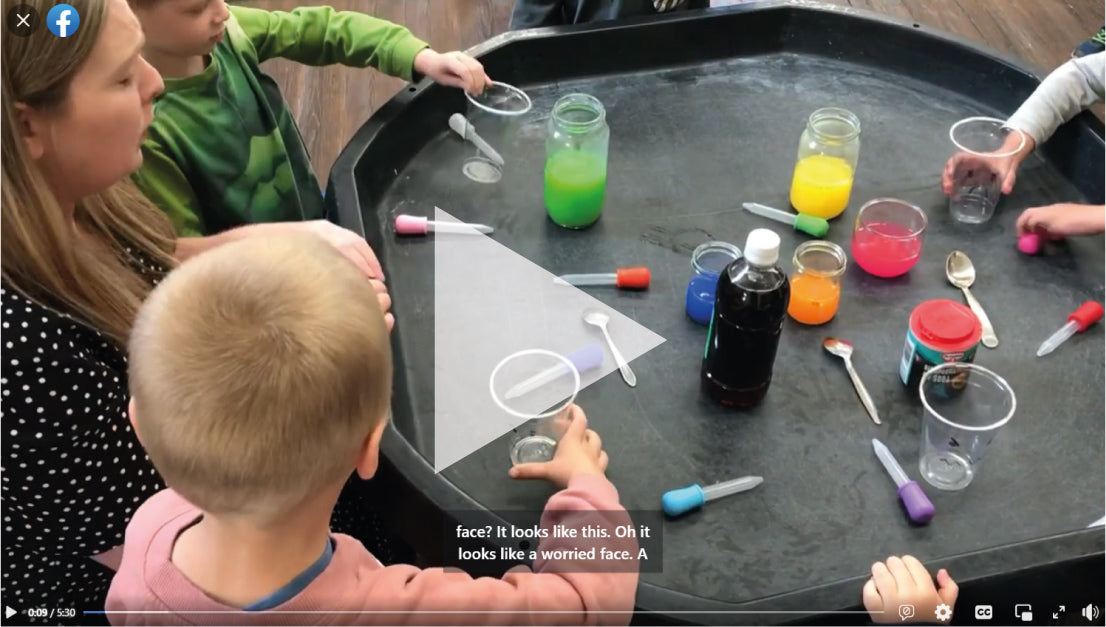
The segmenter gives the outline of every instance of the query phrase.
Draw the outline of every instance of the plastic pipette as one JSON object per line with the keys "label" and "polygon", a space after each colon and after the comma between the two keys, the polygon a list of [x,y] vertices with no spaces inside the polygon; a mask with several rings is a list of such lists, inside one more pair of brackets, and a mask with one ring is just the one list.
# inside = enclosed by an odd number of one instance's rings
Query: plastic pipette
{"label": "plastic pipette", "polygon": [[825,219],[805,214],[793,214],[757,203],[743,203],[743,207],[748,211],[756,215],[762,216],[793,227],[795,229],[816,237],[823,237],[829,231],[829,223]]}
{"label": "plastic pipette", "polygon": [[[504,398],[509,400],[520,397],[571,372],[566,364],[559,362],[559,363],[515,385],[504,394]],[[601,346],[593,343],[565,356],[581,374],[602,364],[604,357],[604,352]]]}
{"label": "plastic pipette", "polygon": [[621,289],[648,289],[651,277],[649,269],[645,267],[619,268],[616,273],[570,274],[554,278],[554,282],[560,285],[583,286],[615,286]]}
{"label": "plastic pipette", "polygon": [[480,224],[456,223],[450,222],[432,221],[424,217],[420,217],[403,214],[398,214],[395,219],[395,232],[402,235],[424,235],[430,232],[460,234],[491,234],[494,230],[491,226]]}
{"label": "plastic pipette", "polygon": [[461,113],[455,113],[449,117],[449,125],[452,130],[466,140],[474,144],[481,153],[482,153],[490,160],[501,166],[504,166],[504,160],[501,155],[490,146],[476,131],[473,125]]}
{"label": "plastic pipette", "polygon": [[909,479],[889,449],[877,439],[872,439],[872,445],[878,458],[898,488],[898,494],[912,521],[922,524],[930,522],[935,513],[935,508],[918,483]]}
{"label": "plastic pipette", "polygon": [[1104,311],[1102,305],[1094,301],[1087,301],[1069,315],[1067,323],[1042,343],[1036,354],[1039,357],[1049,354],[1077,332],[1082,332],[1102,318]]}
{"label": "plastic pipette", "polygon": [[763,478],[759,476],[747,476],[703,487],[696,484],[666,492],[662,497],[662,508],[665,514],[672,516],[677,516],[702,506],[709,501],[753,489],[763,482]]}

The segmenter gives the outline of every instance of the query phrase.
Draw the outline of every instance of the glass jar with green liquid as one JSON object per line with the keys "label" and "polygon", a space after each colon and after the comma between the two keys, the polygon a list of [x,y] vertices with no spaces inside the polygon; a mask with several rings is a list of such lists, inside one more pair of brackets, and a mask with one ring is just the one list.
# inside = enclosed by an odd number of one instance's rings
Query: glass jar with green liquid
{"label": "glass jar with green liquid", "polygon": [[548,214],[555,223],[563,227],[577,229],[588,227],[599,219],[604,202],[607,177],[607,163],[610,132],[606,122],[605,109],[597,98],[584,94],[569,94],[559,99],[554,105],[549,124],[546,145],[546,161],[544,173],[544,199]]}

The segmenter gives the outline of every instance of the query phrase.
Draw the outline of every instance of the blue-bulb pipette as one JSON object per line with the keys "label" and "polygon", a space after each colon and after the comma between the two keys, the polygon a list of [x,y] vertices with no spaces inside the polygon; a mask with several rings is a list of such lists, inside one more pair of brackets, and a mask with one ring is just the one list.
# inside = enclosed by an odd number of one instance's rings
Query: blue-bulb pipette
{"label": "blue-bulb pipette", "polygon": [[747,476],[711,485],[704,488],[696,484],[666,492],[662,497],[662,508],[665,514],[672,516],[678,516],[703,506],[706,502],[755,488],[763,482],[763,478],[759,476]]}

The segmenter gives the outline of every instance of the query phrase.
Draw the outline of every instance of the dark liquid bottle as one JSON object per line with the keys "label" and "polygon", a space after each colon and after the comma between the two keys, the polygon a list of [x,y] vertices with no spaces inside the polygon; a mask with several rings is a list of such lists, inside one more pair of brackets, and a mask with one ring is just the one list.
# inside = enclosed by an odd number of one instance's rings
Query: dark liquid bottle
{"label": "dark liquid bottle", "polygon": [[748,408],[759,404],[766,395],[772,379],[773,367],[783,322],[789,304],[790,288],[787,276],[777,264],[780,240],[773,231],[758,228],[750,233],[743,256],[732,263],[720,276],[711,323],[705,348],[701,371],[702,387],[707,396],[727,407]]}

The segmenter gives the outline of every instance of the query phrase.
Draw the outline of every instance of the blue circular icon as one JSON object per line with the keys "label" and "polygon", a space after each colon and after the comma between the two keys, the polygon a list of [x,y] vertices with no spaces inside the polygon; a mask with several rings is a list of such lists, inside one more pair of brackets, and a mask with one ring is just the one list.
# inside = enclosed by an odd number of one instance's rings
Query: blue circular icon
{"label": "blue circular icon", "polygon": [[80,24],[80,18],[78,12],[71,5],[65,4],[56,4],[49,12],[46,20],[46,24],[51,33],[56,36],[64,38],[75,34]]}

